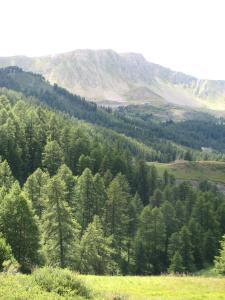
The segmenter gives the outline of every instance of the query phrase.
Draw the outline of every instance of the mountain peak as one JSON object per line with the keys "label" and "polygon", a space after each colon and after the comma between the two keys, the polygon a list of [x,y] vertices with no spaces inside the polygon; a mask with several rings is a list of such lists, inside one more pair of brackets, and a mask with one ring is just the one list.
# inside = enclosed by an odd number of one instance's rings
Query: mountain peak
{"label": "mountain peak", "polygon": [[100,49],[96,50],[86,49],[78,49],[70,52],[58,54],[52,56],[34,57],[31,58],[22,56],[0,58],[0,67],[15,66],[22,68],[26,71],[30,71],[41,74],[52,83],[56,83],[74,93],[96,101],[114,101],[121,104],[138,103],[149,103],[157,101],[168,103],[169,102],[181,105],[194,106],[204,106],[208,103],[212,106],[216,103],[222,104],[218,109],[224,109],[225,87],[225,81],[218,81],[200,80],[192,76],[187,75],[180,72],[176,72],[162,66],[147,61],[143,55],[139,53],[129,52],[120,54],[111,49]]}

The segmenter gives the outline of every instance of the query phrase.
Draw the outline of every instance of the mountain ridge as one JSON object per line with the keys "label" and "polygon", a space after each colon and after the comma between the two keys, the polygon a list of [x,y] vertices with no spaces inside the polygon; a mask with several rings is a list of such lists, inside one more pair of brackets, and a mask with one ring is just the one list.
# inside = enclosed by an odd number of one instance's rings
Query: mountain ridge
{"label": "mountain ridge", "polygon": [[196,107],[204,107],[217,110],[225,110],[225,80],[215,80],[199,79],[193,76],[184,74],[147,61],[142,54],[132,52],[122,53],[117,53],[110,49],[95,50],[85,49],[86,50],[79,49],[70,52],[52,55],[37,57],[18,56],[8,57],[0,57],[0,67],[5,67],[15,65],[22,68],[26,71],[30,71],[41,74],[49,81],[54,84],[55,83],[67,89],[73,93],[78,94],[88,99],[103,103],[116,102],[120,105],[126,105],[132,103],[171,103],[183,106]]}

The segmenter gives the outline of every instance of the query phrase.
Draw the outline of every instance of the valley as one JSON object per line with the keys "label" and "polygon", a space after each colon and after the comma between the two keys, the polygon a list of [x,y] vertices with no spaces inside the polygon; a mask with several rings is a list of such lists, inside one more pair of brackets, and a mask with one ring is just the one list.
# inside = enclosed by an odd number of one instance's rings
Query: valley
{"label": "valley", "polygon": [[218,0],[195,1],[191,0],[107,0],[59,0],[55,1],[1,0],[0,5],[1,12],[0,23],[1,40],[0,55],[0,299],[5,300],[225,300],[225,63],[224,54],[225,2]]}

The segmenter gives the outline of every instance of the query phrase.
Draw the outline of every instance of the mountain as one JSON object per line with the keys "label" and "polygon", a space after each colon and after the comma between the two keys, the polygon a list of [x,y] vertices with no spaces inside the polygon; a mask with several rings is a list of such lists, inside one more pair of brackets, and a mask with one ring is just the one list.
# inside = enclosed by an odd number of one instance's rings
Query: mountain
{"label": "mountain", "polygon": [[[163,162],[171,161],[177,158],[183,158],[187,149],[182,146],[195,149],[198,153],[194,154],[197,159],[204,158],[205,154],[201,147],[210,148],[216,151],[225,153],[225,132],[224,119],[219,119],[206,113],[192,110],[188,112],[186,118],[177,122],[170,119],[165,119],[165,111],[161,108],[156,109],[151,105],[147,104],[137,106],[133,105],[123,106],[113,110],[109,108],[99,107],[96,103],[90,102],[79,96],[71,93],[55,84],[52,85],[41,75],[30,72],[25,72],[18,67],[8,67],[0,69],[0,91],[11,90],[21,93],[28,101],[37,105],[47,106],[55,111],[59,111],[74,118],[98,125],[99,130],[106,129],[106,135],[111,135],[111,132],[121,133],[128,138],[125,143],[130,144],[130,138],[133,138],[142,144],[143,155],[150,160],[157,160]],[[221,155],[217,156],[216,152],[210,154],[211,159],[221,159]],[[166,111],[171,109],[171,104],[163,107]],[[135,144],[134,148],[138,148]]]}
{"label": "mountain", "polygon": [[178,72],[173,71],[169,69],[153,63],[148,62],[141,54],[133,53],[127,53],[119,54],[111,50],[76,50],[71,52],[52,56],[34,57],[19,56],[11,57],[4,57],[0,58],[0,67],[16,65],[24,69],[24,70],[42,74],[46,79],[52,83],[56,83],[72,92],[101,103],[105,103],[117,105],[132,103],[140,104],[147,103],[162,105],[166,103],[170,103],[197,108],[205,107],[216,110],[225,110],[225,81],[211,80],[203,80]]}

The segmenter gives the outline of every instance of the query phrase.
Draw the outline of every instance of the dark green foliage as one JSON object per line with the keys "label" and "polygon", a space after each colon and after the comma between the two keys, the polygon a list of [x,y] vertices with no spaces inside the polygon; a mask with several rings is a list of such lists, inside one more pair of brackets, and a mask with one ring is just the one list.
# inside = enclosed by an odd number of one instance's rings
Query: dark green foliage
{"label": "dark green foliage", "polygon": [[[66,115],[32,104],[33,100],[6,90],[0,100],[0,229],[14,256],[22,266],[22,271],[27,271],[37,264],[66,267],[86,273],[99,274],[115,273],[126,274],[158,274],[166,271],[187,273],[201,268],[213,261],[213,257],[218,254],[219,241],[225,232],[225,199],[211,183],[201,183],[199,190],[186,183],[176,184],[174,179],[169,173],[165,173],[163,180],[159,179],[155,168],[149,166],[146,162],[151,159],[165,161],[184,156],[184,150],[162,140],[154,139],[155,131],[148,136],[145,130],[141,134],[138,129],[132,136],[140,135],[140,140],[146,137],[146,145],[114,131],[79,121]],[[89,121],[103,124],[103,120],[94,119],[109,114],[113,118],[104,120],[105,127],[114,126],[122,132],[131,134],[134,128],[130,121],[124,126],[125,119],[113,112],[98,108],[82,100],[72,113]],[[37,77],[43,86],[43,90],[38,90],[37,95],[43,94],[51,105],[55,105],[53,94],[59,100],[70,98],[71,106],[75,98],[56,86],[46,94],[44,87],[47,83],[41,77]],[[17,71],[11,69],[11,77]]]}
{"label": "dark green foliage", "polygon": [[218,273],[222,275],[225,275],[225,234],[222,238],[222,239],[220,243],[220,248],[219,255],[215,257],[215,269],[217,272]]}
{"label": "dark green foliage", "polygon": [[6,160],[2,162],[0,162],[0,188],[4,188],[3,187],[7,190],[5,191],[9,191],[12,186],[14,179],[10,168]]}
{"label": "dark green foliage", "polygon": [[[142,268],[142,273],[147,274],[158,274],[163,271],[163,254],[165,250],[166,232],[165,224],[163,218],[163,216],[159,208],[151,208],[151,206],[146,206],[141,213],[139,229],[137,235],[137,249],[142,249],[143,251],[142,255],[144,260],[144,268]],[[136,265],[136,269],[140,269],[140,267]]]}
{"label": "dark green foliage", "polygon": [[76,218],[81,226],[82,232],[86,229],[89,223],[91,223],[95,214],[96,209],[96,205],[95,200],[96,200],[94,187],[93,176],[91,170],[87,168],[84,171],[78,180],[75,192],[75,210],[74,210]]}
{"label": "dark green foliage", "polygon": [[112,257],[113,253],[112,244],[112,239],[109,237],[105,237],[104,234],[103,229],[98,216],[95,216],[92,223],[89,224],[81,239],[80,252],[80,258],[79,265],[78,269],[83,273],[96,274],[102,274],[100,275],[114,273],[116,270],[116,266],[114,262]]}
{"label": "dark green foliage", "polygon": [[23,270],[27,270],[34,265],[38,263],[39,259],[38,251],[40,246],[39,243],[39,233],[37,221],[33,211],[31,207],[31,204],[24,193],[22,192],[18,183],[16,182],[12,187],[10,191],[3,200],[1,209],[0,210],[0,229],[1,231],[12,248],[13,254],[21,266]]}
{"label": "dark green foliage", "polygon": [[44,151],[42,157],[42,164],[43,168],[47,170],[51,176],[56,174],[58,169],[64,161],[63,152],[58,143],[54,140],[47,143],[44,149]]}
{"label": "dark green foliage", "polygon": [[118,263],[122,267],[123,272],[127,272],[128,267],[130,258],[130,244],[134,234],[130,229],[133,221],[133,217],[131,212],[132,208],[132,198],[130,192],[130,188],[128,183],[124,175],[118,174],[112,181],[109,186],[107,191],[108,197],[106,203],[105,230],[107,235],[112,235],[112,244],[116,252],[115,256]]}
{"label": "dark green foliage", "polygon": [[28,177],[24,185],[23,189],[28,196],[32,203],[32,205],[38,217],[41,219],[44,208],[46,199],[47,187],[47,183],[49,178],[48,174],[43,172],[39,167],[33,174]]}
{"label": "dark green foliage", "polygon": [[43,250],[45,258],[48,264],[53,266],[68,267],[73,267],[76,263],[78,250],[79,230],[79,226],[73,218],[71,210],[66,200],[66,188],[65,183],[57,176],[53,176],[49,181],[47,188],[47,198],[46,207],[43,218]]}
{"label": "dark green foliage", "polygon": [[169,270],[173,270],[173,266],[175,258],[178,259],[178,257],[175,257],[176,253],[178,252],[178,253],[181,258],[183,271],[186,272],[192,272],[194,269],[193,244],[192,246],[191,239],[191,234],[187,227],[183,226],[180,231],[173,234],[172,235],[169,241],[168,252],[169,256],[170,264]]}
{"label": "dark green foliage", "polygon": [[169,272],[172,273],[183,273],[185,270],[183,266],[183,261],[182,257],[179,252],[180,251],[176,251],[173,257],[172,258],[171,263],[169,268]]}
{"label": "dark green foliage", "polygon": [[66,195],[65,193],[66,200],[71,208],[73,207],[73,205],[75,194],[76,179],[75,178],[73,175],[72,171],[64,164],[58,169],[57,176],[60,180],[61,181],[63,181],[65,185]]}

